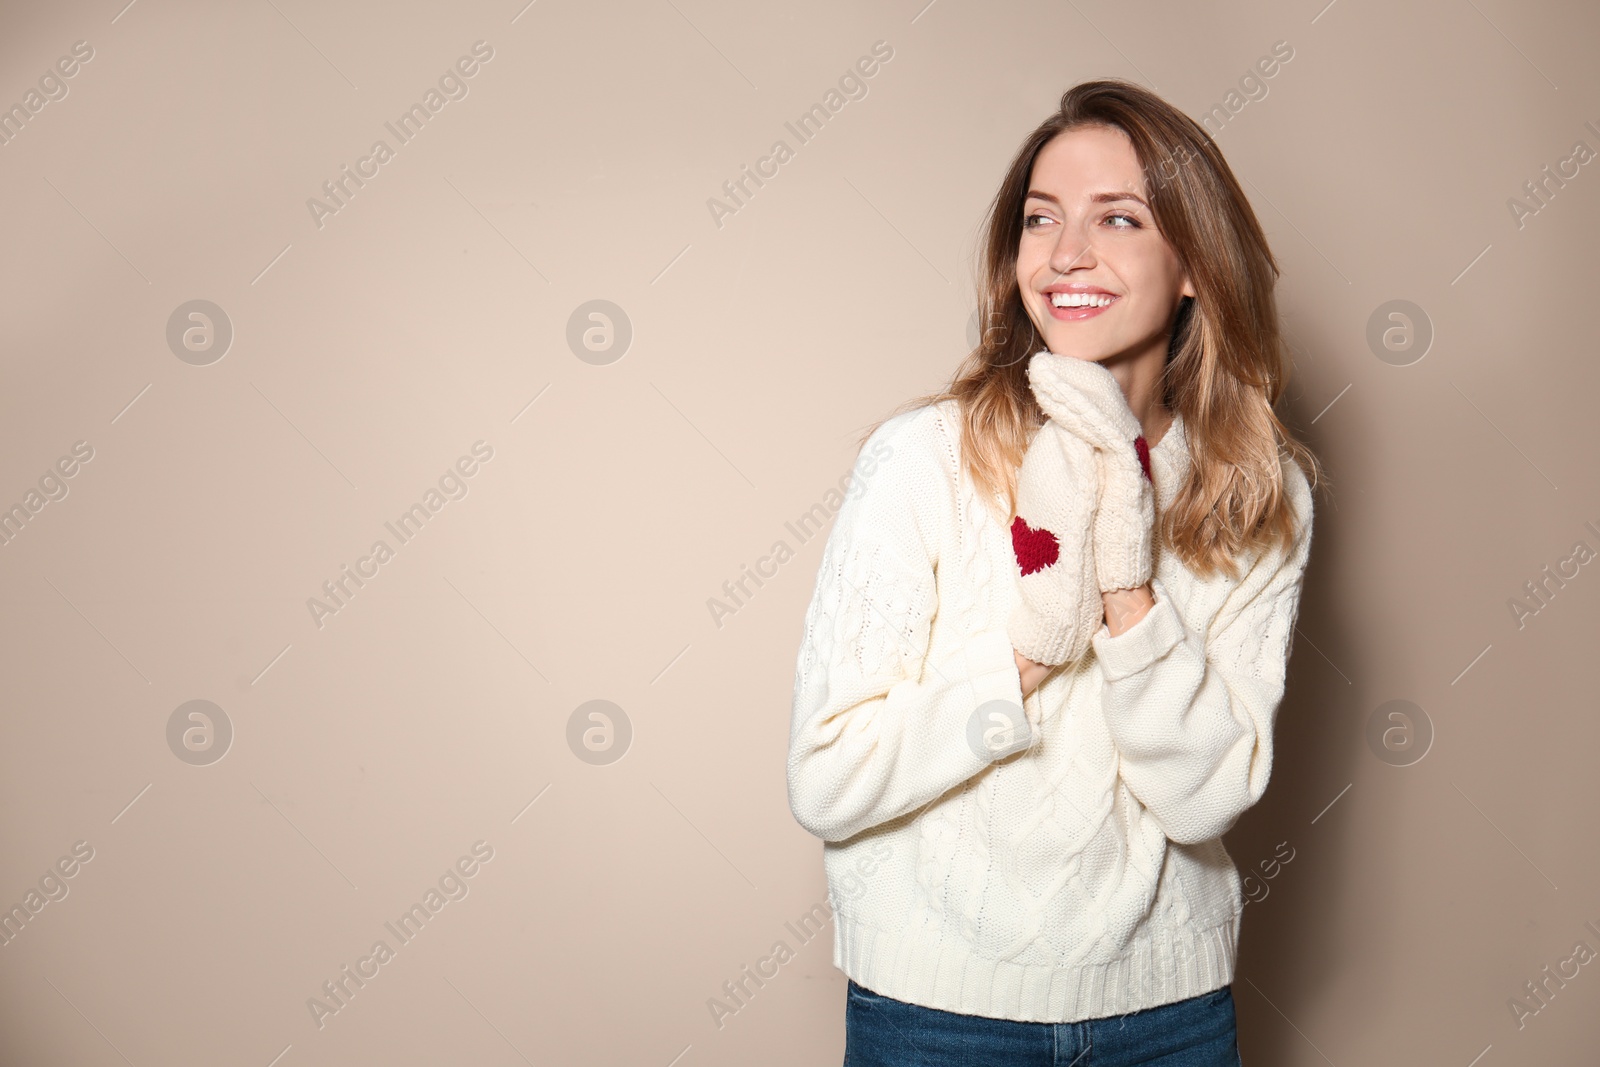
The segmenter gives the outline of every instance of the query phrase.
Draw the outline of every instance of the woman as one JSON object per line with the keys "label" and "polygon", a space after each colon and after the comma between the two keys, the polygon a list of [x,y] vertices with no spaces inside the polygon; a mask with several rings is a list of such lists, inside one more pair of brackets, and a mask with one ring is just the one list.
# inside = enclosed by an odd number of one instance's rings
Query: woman
{"label": "woman", "polygon": [[1278,270],[1247,200],[1205,130],[1151,93],[1125,81],[1080,83],[1017,152],[989,213],[980,312],[988,328],[947,391],[919,399],[869,432],[864,486],[837,513],[807,614],[795,685],[788,769],[790,808],[803,827],[822,840],[835,922],[834,963],[848,975],[846,1067],[901,1064],[1237,1065],[1232,987],[1243,900],[1239,877],[1220,837],[1263,795],[1311,533],[1311,478],[1322,481],[1318,461],[1274,415],[1285,372],[1273,291]]}

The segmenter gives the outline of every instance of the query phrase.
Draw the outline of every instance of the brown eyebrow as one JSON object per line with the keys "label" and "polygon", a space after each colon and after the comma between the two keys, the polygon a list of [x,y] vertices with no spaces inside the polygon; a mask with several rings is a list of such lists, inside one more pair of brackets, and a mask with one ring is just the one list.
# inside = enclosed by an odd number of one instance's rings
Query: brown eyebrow
{"label": "brown eyebrow", "polygon": [[[1131,192],[1113,192],[1094,193],[1088,198],[1094,203],[1107,203],[1125,200],[1132,200],[1149,209],[1149,205],[1144,199]],[[1038,199],[1045,200],[1060,206],[1059,199],[1048,193],[1035,190],[1030,190],[1025,197],[1025,202],[1029,199]]]}

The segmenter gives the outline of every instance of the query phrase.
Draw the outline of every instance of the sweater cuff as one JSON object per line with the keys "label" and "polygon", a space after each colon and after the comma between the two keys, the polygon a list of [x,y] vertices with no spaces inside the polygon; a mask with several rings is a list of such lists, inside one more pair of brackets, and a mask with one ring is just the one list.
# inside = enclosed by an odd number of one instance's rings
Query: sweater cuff
{"label": "sweater cuff", "polygon": [[1092,643],[1106,679],[1113,682],[1144,670],[1164,656],[1185,639],[1186,629],[1172,604],[1169,594],[1159,578],[1152,577],[1151,582],[1155,602],[1143,618],[1119,635],[1111,636],[1108,625],[1103,624],[1092,638]]}
{"label": "sweater cuff", "polygon": [[1009,633],[1004,628],[979,631],[968,636],[963,642],[963,651],[967,670],[978,704],[998,699],[1009,700],[1022,707],[1021,681]]}
{"label": "sweater cuff", "polygon": [[[1006,629],[978,631],[969,635],[962,643],[968,683],[973,694],[972,717],[969,721],[967,740],[975,755],[986,761],[998,761],[1030,748],[1039,741],[1038,732],[1026,709],[1012,642]],[[1002,745],[986,731],[996,709],[987,706],[999,701],[1008,707],[1001,713],[1010,723],[1010,742]]]}

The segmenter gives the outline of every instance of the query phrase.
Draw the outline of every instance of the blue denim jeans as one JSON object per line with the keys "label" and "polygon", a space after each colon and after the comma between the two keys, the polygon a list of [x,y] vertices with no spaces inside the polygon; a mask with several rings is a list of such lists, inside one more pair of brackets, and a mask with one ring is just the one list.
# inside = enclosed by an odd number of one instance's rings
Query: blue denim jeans
{"label": "blue denim jeans", "polygon": [[1234,1001],[1229,986],[1189,999],[1123,1015],[1071,1023],[1024,1022],[953,1013],[902,1002],[868,990],[851,980],[847,987],[845,1067],[1137,1067],[1242,1067],[1236,1041]]}

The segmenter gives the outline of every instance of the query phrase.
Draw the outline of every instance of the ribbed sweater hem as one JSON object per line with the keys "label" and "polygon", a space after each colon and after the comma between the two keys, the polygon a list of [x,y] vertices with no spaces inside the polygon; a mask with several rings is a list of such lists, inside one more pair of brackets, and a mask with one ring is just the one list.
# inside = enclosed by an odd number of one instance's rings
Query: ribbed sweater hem
{"label": "ribbed sweater hem", "polygon": [[989,959],[976,954],[967,943],[951,938],[928,941],[925,931],[893,932],[873,927],[844,914],[835,913],[834,964],[859,985],[893,999],[955,1013],[1030,1022],[1072,1022],[1115,1016],[1181,1001],[1229,985],[1233,978],[1240,925],[1238,915],[1206,928],[1179,927],[1161,931],[1157,937],[1136,938],[1121,957],[1105,963],[1066,968]]}

